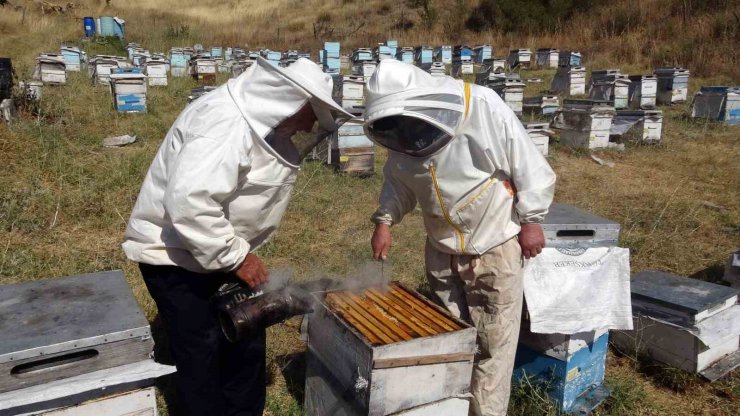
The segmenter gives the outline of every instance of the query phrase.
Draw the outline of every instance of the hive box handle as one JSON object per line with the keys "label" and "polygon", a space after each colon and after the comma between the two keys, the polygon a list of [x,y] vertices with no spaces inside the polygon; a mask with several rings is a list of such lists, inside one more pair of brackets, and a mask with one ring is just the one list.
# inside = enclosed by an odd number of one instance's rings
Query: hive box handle
{"label": "hive box handle", "polygon": [[570,239],[592,239],[595,235],[595,230],[581,229],[579,230],[558,230],[556,234],[557,238]]}
{"label": "hive box handle", "polygon": [[78,362],[95,358],[99,354],[97,350],[93,349],[86,349],[88,350],[77,351],[52,357],[45,358],[38,360],[17,365],[11,369],[11,375],[18,377],[28,376],[46,371],[49,371],[70,366]]}

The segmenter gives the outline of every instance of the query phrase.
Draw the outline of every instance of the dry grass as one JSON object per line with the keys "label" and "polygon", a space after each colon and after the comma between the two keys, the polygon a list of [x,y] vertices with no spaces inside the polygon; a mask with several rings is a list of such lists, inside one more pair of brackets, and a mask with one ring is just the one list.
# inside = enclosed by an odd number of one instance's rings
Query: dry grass
{"label": "dry grass", "polygon": [[[134,265],[126,261],[119,247],[141,180],[165,132],[184,105],[192,80],[175,78],[166,89],[150,89],[148,115],[121,115],[113,111],[107,89],[92,87],[84,74],[73,74],[67,87],[45,87],[40,118],[26,114],[14,124],[0,126],[0,284],[122,267],[149,319],[157,313]],[[583,153],[555,146],[550,160],[559,176],[556,200],[576,205],[622,223],[622,245],[631,249],[633,270],[656,268],[714,280],[728,253],[740,245],[740,206],[740,149],[737,129],[687,118],[687,104],[666,108],[664,144],[657,147],[629,147],[624,153],[605,151],[598,154],[617,163],[613,169],[595,164]],[[104,2],[85,2],[75,15],[117,13],[127,19],[129,38],[155,50],[197,42],[286,48],[290,46],[317,47],[311,32],[316,15],[327,12],[343,32],[358,24],[346,18],[366,9],[368,23],[351,38],[341,40],[348,45],[370,45],[393,35],[403,44],[455,42],[438,30],[395,33],[383,22],[401,11],[394,2],[386,15],[377,14],[379,2],[300,2],[160,1],[130,0],[105,9]],[[555,46],[584,49],[590,66],[619,67],[630,73],[648,73],[656,63],[677,59],[704,78],[692,78],[690,94],[701,85],[738,82],[737,53],[721,35],[714,43],[700,41],[710,33],[717,33],[729,11],[698,15],[699,28],[673,15],[619,36],[596,32],[630,5],[640,12],[641,19],[656,15],[660,0],[637,2],[619,1],[594,15],[592,24],[578,24],[547,35],[483,34],[462,33],[460,40],[491,43],[498,48]],[[260,253],[271,266],[293,266],[300,280],[323,274],[351,275],[369,260],[368,240],[372,229],[367,216],[374,211],[381,175],[363,179],[338,175],[320,164],[306,163],[296,186],[296,191],[278,237]],[[599,414],[620,415],[729,415],[740,414],[738,375],[711,385],[692,378],[677,380],[670,371],[650,369],[627,357],[610,354],[606,380],[616,392]],[[0,8],[0,54],[12,56],[19,77],[29,77],[36,53],[56,50],[62,41],[78,39],[81,23],[67,16],[42,16],[30,10],[22,27],[20,12]],[[296,321],[270,329],[269,342],[270,377],[268,415],[300,414],[301,360],[294,355],[305,347],[297,339]],[[424,231],[419,213],[413,213],[394,232],[393,277],[415,286],[422,285]],[[98,144],[104,136],[136,133],[140,141],[124,149],[102,150]],[[544,414],[550,406],[532,401],[530,391],[511,413],[516,414]],[[546,78],[543,84],[528,87],[528,96],[549,85],[551,71],[531,71],[522,75]],[[88,44],[89,51],[120,52],[120,45]],[[189,28],[184,37],[170,38],[167,29],[179,25]],[[386,156],[380,150],[377,162],[378,172]],[[708,209],[702,200],[725,208]],[[283,28],[278,39],[275,26]],[[661,52],[668,44],[675,49]]]}

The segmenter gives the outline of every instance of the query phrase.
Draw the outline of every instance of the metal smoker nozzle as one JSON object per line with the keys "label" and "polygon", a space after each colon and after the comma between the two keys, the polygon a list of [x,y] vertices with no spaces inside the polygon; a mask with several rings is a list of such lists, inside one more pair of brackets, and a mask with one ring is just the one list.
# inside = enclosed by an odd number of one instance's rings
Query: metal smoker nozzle
{"label": "metal smoker nozzle", "polygon": [[255,296],[249,288],[240,284],[230,285],[224,288],[215,296],[214,301],[222,331],[227,339],[231,342],[235,342],[260,332],[272,325],[283,322],[295,316],[309,313],[313,311],[312,306],[313,301],[310,292],[325,290],[335,283],[329,279],[320,279],[320,280],[299,284],[288,285],[282,289]]}

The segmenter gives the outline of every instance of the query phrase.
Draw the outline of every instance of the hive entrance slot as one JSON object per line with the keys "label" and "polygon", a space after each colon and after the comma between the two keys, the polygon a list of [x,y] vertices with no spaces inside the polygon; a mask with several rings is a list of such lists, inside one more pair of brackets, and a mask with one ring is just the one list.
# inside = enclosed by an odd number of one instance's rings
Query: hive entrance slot
{"label": "hive entrance slot", "polygon": [[558,238],[573,239],[589,239],[595,236],[595,230],[581,229],[583,230],[558,230],[556,234]]}
{"label": "hive entrance slot", "polygon": [[42,359],[31,362],[20,364],[11,369],[11,374],[15,376],[20,376],[32,373],[36,373],[69,365],[78,362],[94,358],[99,354],[97,350],[93,349],[82,350],[70,353]]}

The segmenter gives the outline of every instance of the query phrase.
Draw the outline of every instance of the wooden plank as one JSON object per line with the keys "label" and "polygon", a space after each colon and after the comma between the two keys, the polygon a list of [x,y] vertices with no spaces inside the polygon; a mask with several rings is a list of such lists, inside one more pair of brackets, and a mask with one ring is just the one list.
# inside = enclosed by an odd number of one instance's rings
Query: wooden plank
{"label": "wooden plank", "polygon": [[394,295],[388,294],[386,297],[387,301],[392,304],[404,314],[424,329],[429,336],[435,335],[440,332],[444,332],[444,328],[438,325],[432,320],[427,319],[424,315],[419,313],[403,299]]}
{"label": "wooden plank", "polygon": [[325,299],[326,303],[357,330],[374,345],[379,345],[384,342],[360,321],[354,318],[350,312],[344,310],[346,309],[337,302],[335,294],[328,294]]}
{"label": "wooden plank", "polygon": [[349,296],[356,304],[361,306],[382,324],[384,325],[385,329],[389,330],[404,340],[411,340],[413,337],[403,330],[394,320],[380,312],[376,304],[369,302],[365,299],[356,295],[349,293]]}
{"label": "wooden plank", "polygon": [[[393,335],[389,335],[378,327],[377,323],[372,322],[368,317],[364,316],[362,312],[352,307],[351,302],[349,302],[337,292],[335,298],[342,311],[347,314],[351,315],[356,320],[362,323],[365,328],[369,329],[374,336],[382,341],[381,343],[395,343]],[[362,335],[367,335],[364,331]]]}
{"label": "wooden plank", "polygon": [[419,308],[419,310],[429,314],[429,316],[438,319],[435,322],[442,326],[449,331],[458,330],[462,328],[456,323],[440,312],[426,304],[421,300],[417,298],[410,293],[403,287],[395,283],[391,285],[391,292],[399,294],[409,300]]}
{"label": "wooden plank", "polygon": [[395,316],[406,325],[414,332],[421,337],[433,335],[436,333],[414,317],[406,314],[400,307],[381,294],[375,289],[369,289],[365,292],[367,296],[373,299],[389,311],[393,311]]}
{"label": "wooden plank", "polygon": [[388,343],[398,342],[403,340],[401,337],[388,328],[381,322],[376,319],[373,315],[364,310],[364,308],[356,303],[352,298],[349,292],[345,292],[338,294],[340,298],[350,309],[354,311],[355,315],[360,317],[365,321],[372,325],[373,328],[381,332],[375,334],[378,335],[383,334],[386,337],[381,336],[382,339],[390,339]]}
{"label": "wooden plank", "polygon": [[429,313],[424,311],[420,306],[410,301],[401,295],[396,291],[389,291],[389,298],[399,305],[402,305],[404,309],[431,328],[436,334],[450,331],[450,329],[444,327],[439,320],[429,315]]}
{"label": "wooden plank", "polygon": [[374,360],[373,365],[373,369],[381,369],[413,366],[434,364],[458,362],[473,362],[474,357],[474,353],[453,353],[449,354],[441,354],[410,357],[379,359]]}
{"label": "wooden plank", "polygon": [[97,345],[93,347],[80,348],[59,353],[0,364],[0,393],[28,387],[95,371],[119,366],[147,359],[153,348],[153,340],[149,338],[142,340],[140,336],[134,338]]}

